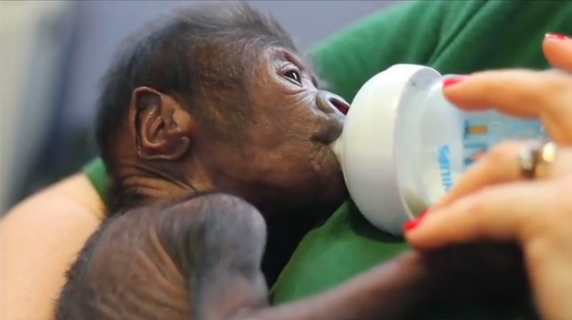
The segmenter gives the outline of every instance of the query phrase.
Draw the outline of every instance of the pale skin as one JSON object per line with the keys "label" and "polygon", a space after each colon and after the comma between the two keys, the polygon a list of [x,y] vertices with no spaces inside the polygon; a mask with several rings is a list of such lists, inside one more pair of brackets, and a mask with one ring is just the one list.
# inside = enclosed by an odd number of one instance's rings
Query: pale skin
{"label": "pale skin", "polygon": [[55,300],[65,280],[64,273],[75,258],[76,253],[80,250],[89,236],[96,230],[103,218],[103,204],[95,189],[84,174],[76,174],[30,197],[10,210],[0,222],[0,272],[1,276],[0,287],[0,319],[23,320],[35,319],[42,320],[51,319]]}
{"label": "pale skin", "polygon": [[[569,299],[572,294],[572,83],[572,75],[515,70],[475,73],[444,89],[448,99],[464,110],[477,110],[487,106],[493,106],[502,112],[521,117],[540,119],[559,149],[557,157],[542,179],[533,181],[523,179],[519,172],[518,155],[527,142],[509,142],[501,145],[478,161],[462,178],[450,192],[420,219],[410,224],[407,239],[414,247],[426,249],[439,247],[448,244],[491,240],[514,241],[522,247],[536,303],[543,319],[554,320],[572,319],[572,306]],[[572,72],[572,40],[561,37],[547,37],[543,43],[543,49],[546,57],[554,67]]]}

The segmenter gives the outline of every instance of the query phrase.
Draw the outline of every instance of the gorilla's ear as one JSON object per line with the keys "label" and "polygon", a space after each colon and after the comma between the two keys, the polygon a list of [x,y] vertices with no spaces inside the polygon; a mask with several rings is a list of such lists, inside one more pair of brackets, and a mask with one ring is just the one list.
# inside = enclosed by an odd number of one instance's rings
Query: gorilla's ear
{"label": "gorilla's ear", "polygon": [[191,146],[191,131],[192,122],[191,115],[186,111],[184,107],[171,97],[151,88],[145,87],[138,87],[132,93],[128,120],[128,124],[133,136],[134,141],[139,157],[150,160],[175,160],[179,159],[187,153]]}

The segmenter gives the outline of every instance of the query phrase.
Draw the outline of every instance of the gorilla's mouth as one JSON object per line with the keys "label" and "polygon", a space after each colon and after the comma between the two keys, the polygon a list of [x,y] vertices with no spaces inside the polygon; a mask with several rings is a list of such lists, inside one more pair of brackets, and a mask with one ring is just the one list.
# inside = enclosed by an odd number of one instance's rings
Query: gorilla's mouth
{"label": "gorilla's mouth", "polygon": [[350,105],[344,101],[341,100],[336,98],[331,98],[329,99],[333,106],[342,113],[342,114],[347,115],[348,110],[349,112]]}

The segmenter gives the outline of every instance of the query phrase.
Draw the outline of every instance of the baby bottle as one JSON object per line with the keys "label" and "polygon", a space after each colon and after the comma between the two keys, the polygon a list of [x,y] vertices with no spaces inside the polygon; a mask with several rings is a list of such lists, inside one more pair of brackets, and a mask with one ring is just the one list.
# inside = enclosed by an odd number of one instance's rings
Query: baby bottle
{"label": "baby bottle", "polygon": [[444,76],[432,68],[418,65],[399,64],[379,73],[366,82],[357,93],[347,114],[342,135],[331,145],[340,162],[351,198],[364,217],[376,227],[396,236],[401,235],[403,223],[434,203],[447,192],[460,176],[475,160],[478,156],[503,140],[518,139],[547,139],[541,124],[535,120],[525,120],[507,116],[493,110],[474,112],[465,112],[454,107],[442,94],[442,84],[444,79],[451,76]]}

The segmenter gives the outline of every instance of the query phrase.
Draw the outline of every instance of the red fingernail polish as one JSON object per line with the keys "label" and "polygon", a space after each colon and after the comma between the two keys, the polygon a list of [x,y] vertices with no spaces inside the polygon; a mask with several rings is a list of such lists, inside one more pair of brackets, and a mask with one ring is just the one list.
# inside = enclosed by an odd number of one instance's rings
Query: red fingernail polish
{"label": "red fingernail polish", "polygon": [[450,86],[458,83],[465,79],[465,76],[456,76],[454,77],[448,78],[443,81],[443,85],[444,87],[448,87]]}
{"label": "red fingernail polish", "polygon": [[406,222],[405,221],[404,228],[406,232],[411,230],[417,226],[418,226],[421,221],[421,219],[417,218],[415,219],[410,220]]}
{"label": "red fingernail polish", "polygon": [[545,35],[546,38],[560,40],[570,40],[571,38],[567,36],[562,34],[553,33],[549,33]]}
{"label": "red fingernail polish", "polygon": [[425,209],[415,218],[411,220],[406,221],[404,225],[404,227],[405,231],[409,231],[419,225],[426,215],[428,211],[429,210]]}

